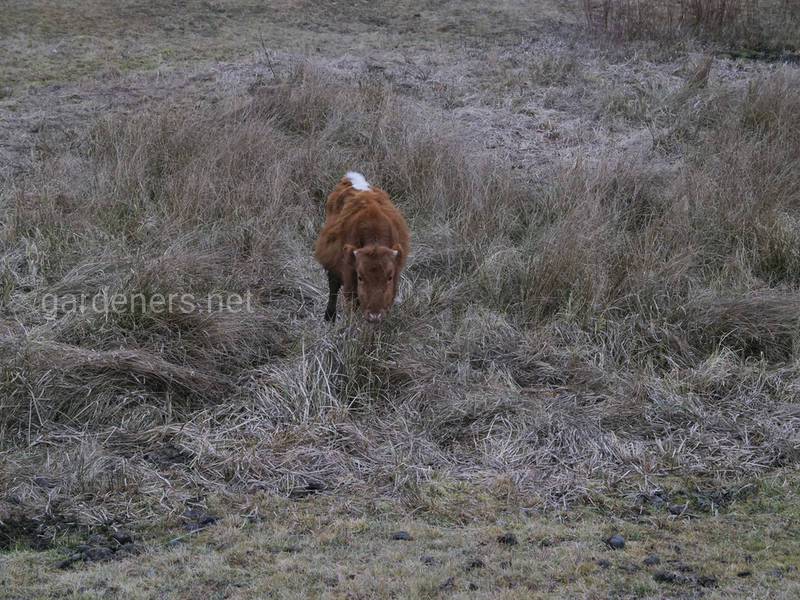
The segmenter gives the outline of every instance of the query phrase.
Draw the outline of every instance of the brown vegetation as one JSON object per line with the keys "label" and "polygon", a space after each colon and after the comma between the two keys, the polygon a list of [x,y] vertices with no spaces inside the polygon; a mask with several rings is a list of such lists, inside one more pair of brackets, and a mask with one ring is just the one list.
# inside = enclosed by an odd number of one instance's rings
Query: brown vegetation
{"label": "brown vegetation", "polygon": [[583,0],[586,19],[590,26],[626,39],[679,38],[691,33],[751,48],[780,48],[788,46],[796,50],[799,41],[797,31],[800,20],[800,4],[793,0]]}
{"label": "brown vegetation", "polygon": [[[137,541],[174,539],[163,530],[183,525],[186,508],[215,512],[220,524],[167,550],[153,546],[138,558],[55,573],[56,552],[0,556],[11,569],[11,598],[61,594],[67,585],[100,596],[112,587],[86,588],[108,576],[135,588],[153,564],[157,581],[130,594],[213,595],[243,581],[255,597],[290,572],[293,589],[322,590],[320,571],[354,594],[387,596],[393,559],[425,583],[396,592],[435,596],[446,590],[469,591],[460,549],[482,547],[456,524],[491,544],[479,590],[529,598],[530,592],[650,596],[702,592],[700,580],[754,596],[782,586],[789,598],[796,588],[796,469],[800,444],[800,305],[800,80],[796,67],[720,57],[736,42],[737,17],[715,32],[686,24],[667,32],[660,17],[641,30],[655,34],[587,37],[583,23],[539,24],[541,12],[526,2],[428,5],[408,27],[410,1],[357,8],[311,3],[302,24],[290,7],[263,16],[232,1],[191,4],[182,19],[209,18],[201,46],[212,56],[232,42],[257,51],[235,63],[212,63],[182,72],[186,52],[158,72],[76,81],[97,66],[84,64],[63,85],[23,90],[25,56],[11,59],[12,90],[0,100],[0,129],[13,143],[1,143],[0,228],[0,546],[45,548],[123,527],[134,529]],[[325,325],[325,274],[312,256],[328,193],[349,168],[362,169],[389,194],[414,231],[414,250],[399,281],[398,303],[380,328],[368,328],[358,319]],[[356,569],[365,564],[355,547],[369,554],[374,576],[345,581],[346,573],[318,568],[323,555]],[[442,536],[457,539],[434,579],[415,552],[436,550]],[[274,51],[252,34],[274,16],[273,28],[292,38],[292,50]],[[596,555],[613,524],[626,537],[626,549],[601,566]],[[46,47],[50,82],[69,58],[50,53],[50,34],[32,32],[31,54]],[[407,527],[418,544],[390,546],[386,522],[414,514]],[[62,299],[137,298],[116,310],[79,310]],[[667,580],[634,567],[658,546]],[[201,300],[189,310],[154,310],[160,299],[186,295]],[[498,519],[512,523],[519,545],[498,547]],[[175,583],[174,560],[203,565]],[[142,2],[158,12],[158,27],[171,25],[167,4]],[[325,40],[358,40],[359,56],[347,52]],[[26,19],[26,3],[14,2],[16,19]],[[99,35],[74,37],[82,44],[101,44]],[[311,58],[290,54],[306,42]],[[168,62],[167,47],[148,50]],[[303,551],[284,556],[300,537]],[[188,29],[169,43],[198,36]],[[157,29],[137,41],[164,38]],[[213,27],[236,36],[215,39]],[[542,515],[556,509],[564,522]]]}
{"label": "brown vegetation", "polygon": [[[34,513],[43,510],[42,493],[25,474],[45,472],[59,483],[47,492],[51,506],[72,507],[84,522],[110,518],[130,520],[177,506],[200,489],[288,489],[307,480],[407,493],[433,475],[492,482],[508,479],[530,502],[546,504],[588,498],[609,484],[633,494],[658,476],[690,473],[718,486],[796,460],[798,417],[786,408],[796,399],[798,233],[794,224],[800,191],[797,76],[789,71],[752,83],[743,97],[722,87],[700,88],[677,107],[670,136],[694,143],[684,165],[668,173],[630,158],[557,167],[546,182],[534,185],[475,155],[439,125],[419,126],[414,107],[377,84],[344,87],[321,71],[302,65],[283,80],[260,88],[245,105],[186,113],[168,109],[98,124],[80,161],[49,160],[10,196],[3,233],[5,297],[2,316],[13,329],[3,340],[2,458],[10,492]],[[363,340],[358,329],[321,327],[317,318],[324,303],[320,271],[310,257],[326,190],[353,163],[384,175],[387,189],[410,216],[419,245],[402,284],[404,301],[379,335]],[[143,294],[222,291],[255,294],[252,312],[199,311],[186,314],[42,314],[43,295],[103,290]],[[156,454],[165,443],[178,449],[183,469],[170,475],[167,507]],[[112,474],[124,465],[124,485],[139,490],[134,496],[112,495],[123,483]],[[86,466],[80,475],[65,467],[78,459]],[[59,444],[59,456],[46,459],[51,443]],[[98,515],[94,498],[108,496]]]}

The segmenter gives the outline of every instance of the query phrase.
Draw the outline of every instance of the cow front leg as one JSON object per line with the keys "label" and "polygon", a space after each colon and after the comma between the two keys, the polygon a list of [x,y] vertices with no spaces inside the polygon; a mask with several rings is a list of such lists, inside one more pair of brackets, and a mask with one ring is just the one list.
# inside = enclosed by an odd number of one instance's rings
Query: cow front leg
{"label": "cow front leg", "polygon": [[340,277],[334,271],[327,271],[329,287],[329,297],[324,317],[325,321],[335,321],[336,317],[338,296],[339,290],[342,284]]}

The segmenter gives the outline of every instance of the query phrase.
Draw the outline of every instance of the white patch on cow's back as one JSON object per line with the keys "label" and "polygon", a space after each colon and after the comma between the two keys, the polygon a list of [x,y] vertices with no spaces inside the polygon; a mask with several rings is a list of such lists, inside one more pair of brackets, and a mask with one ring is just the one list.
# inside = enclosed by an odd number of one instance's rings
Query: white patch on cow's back
{"label": "white patch on cow's back", "polygon": [[362,174],[357,172],[350,171],[345,174],[345,178],[349,179],[351,183],[353,188],[359,190],[363,191],[367,191],[371,189],[370,185]]}

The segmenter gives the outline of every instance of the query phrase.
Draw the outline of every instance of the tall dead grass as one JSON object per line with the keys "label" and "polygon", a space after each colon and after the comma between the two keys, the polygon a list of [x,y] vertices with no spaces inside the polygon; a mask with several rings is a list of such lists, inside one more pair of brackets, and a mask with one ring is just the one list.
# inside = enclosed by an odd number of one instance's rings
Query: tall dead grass
{"label": "tall dead grass", "polygon": [[[252,98],[189,113],[169,107],[97,124],[80,156],[57,155],[4,195],[2,241],[3,296],[0,389],[0,471],[5,497],[32,514],[67,513],[77,523],[140,522],[212,493],[236,497],[261,490],[286,492],[310,482],[414,498],[426,482],[450,478],[514,488],[529,504],[553,505],[611,493],[635,493],[677,474],[714,489],[798,459],[798,208],[800,202],[798,77],[788,71],[753,83],[745,96],[711,85],[674,105],[676,129],[695,122],[689,155],[676,174],[638,157],[561,166],[542,182],[530,183],[472,149],[433,115],[372,82],[356,85],[305,65],[254,91]],[[358,168],[392,195],[408,216],[414,235],[414,253],[401,287],[402,301],[387,324],[377,332],[348,321],[331,328],[321,322],[326,280],[310,256],[327,192],[347,168]],[[252,312],[200,311],[184,315],[137,312],[45,315],[39,306],[43,295],[104,290],[127,294],[253,292]],[[709,102],[726,104],[713,118],[699,111]]]}
{"label": "tall dead grass", "polygon": [[622,39],[676,39],[691,34],[750,48],[796,48],[800,41],[797,30],[800,19],[800,6],[792,0],[584,0],[583,6],[588,25],[594,29],[603,31]]}

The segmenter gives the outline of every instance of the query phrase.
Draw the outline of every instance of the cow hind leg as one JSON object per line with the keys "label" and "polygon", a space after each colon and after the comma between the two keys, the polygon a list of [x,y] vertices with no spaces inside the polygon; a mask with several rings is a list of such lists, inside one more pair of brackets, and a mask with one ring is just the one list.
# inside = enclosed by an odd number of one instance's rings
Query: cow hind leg
{"label": "cow hind leg", "polygon": [[335,321],[336,317],[337,303],[339,290],[342,284],[341,280],[337,274],[331,271],[327,271],[329,286],[329,298],[324,317],[325,321]]}

